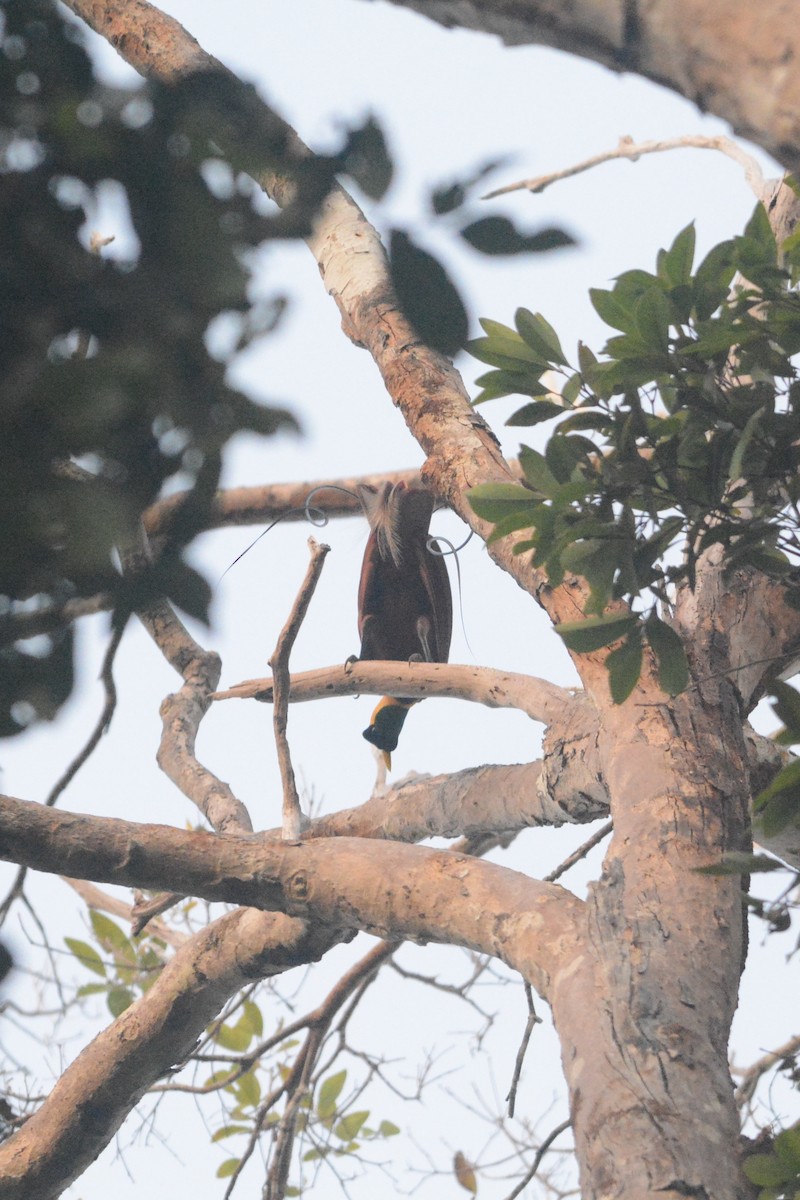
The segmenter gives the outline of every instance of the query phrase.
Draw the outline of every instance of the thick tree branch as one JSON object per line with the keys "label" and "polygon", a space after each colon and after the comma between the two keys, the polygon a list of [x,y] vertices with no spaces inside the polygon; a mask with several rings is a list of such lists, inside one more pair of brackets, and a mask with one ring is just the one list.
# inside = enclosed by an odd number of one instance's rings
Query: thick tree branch
{"label": "thick tree branch", "polygon": [[[330,480],[304,481],[224,489],[216,493],[209,508],[206,529],[269,523],[278,518],[287,521],[302,521],[307,519],[306,510],[309,495],[314,494],[310,507],[323,513],[329,518],[352,515],[363,516],[363,509],[358,496],[358,487],[365,484],[377,487],[386,482],[404,482],[409,486],[421,486],[419,469],[410,468],[386,473],[341,477]],[[159,501],[146,510],[143,516],[145,528],[151,537],[168,534],[173,517],[185,501],[188,492],[179,492]]]}
{"label": "thick tree branch", "polygon": [[4,1200],[53,1200],[91,1164],[150,1086],[189,1056],[198,1037],[226,1000],[248,982],[318,959],[336,939],[329,927],[310,930],[302,920],[241,909],[214,922],[178,949],[152,987],[94,1040],[63,1073],[46,1101],[11,1138],[0,1145],[0,1193]]}
{"label": "thick tree branch", "polygon": [[[547,724],[562,717],[567,708],[577,703],[586,703],[583,698],[557,685],[535,677],[495,669],[452,664],[357,661],[353,663],[300,673],[291,677],[290,701],[301,702],[341,695],[360,694],[385,694],[414,697],[455,697],[483,704],[492,708],[517,708],[535,720]],[[272,702],[272,679],[249,680],[213,694],[214,700],[255,698],[265,702]]]}
{"label": "thick tree branch", "polygon": [[800,162],[800,37],[793,0],[766,0],[755,7],[750,0],[661,0],[649,4],[627,3],[623,0],[579,0],[566,6],[558,0],[426,0],[392,0],[448,27],[462,27],[499,35],[508,45],[543,44],[591,59],[617,71],[630,71],[674,90],[699,107],[729,122],[735,132],[759,144],[793,172]]}
{"label": "thick tree branch", "polygon": [[537,761],[528,764],[483,766],[437,777],[413,775],[374,795],[364,804],[312,820],[304,836],[310,838],[335,837],[366,837],[408,842],[434,837],[475,837],[488,833],[510,833],[528,827],[569,823],[587,823],[608,814],[607,803],[584,794],[574,793],[550,785],[548,764]]}
{"label": "thick tree branch", "polygon": [[50,810],[28,802],[0,796],[0,857],[37,869],[101,882],[156,889],[173,888],[181,893],[305,917],[329,927],[362,929],[390,940],[446,941],[497,956],[522,973],[546,997],[549,975],[575,947],[575,922],[584,904],[555,884],[545,884],[505,868],[449,852],[372,840],[368,855],[362,839],[338,838],[290,844],[255,834],[221,836]]}

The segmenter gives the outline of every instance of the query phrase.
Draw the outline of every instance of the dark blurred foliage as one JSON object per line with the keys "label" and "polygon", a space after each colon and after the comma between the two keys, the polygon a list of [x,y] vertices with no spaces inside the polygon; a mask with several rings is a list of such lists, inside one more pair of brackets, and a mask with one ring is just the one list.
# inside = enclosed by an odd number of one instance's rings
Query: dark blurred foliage
{"label": "dark blurred foliage", "polygon": [[[370,199],[382,199],[394,171],[381,130],[372,118],[344,133],[338,154],[310,155],[287,125],[247,86],[224,70],[198,72],[167,87],[149,83],[134,91],[109,88],[96,81],[79,26],[62,18],[53,0],[0,0],[0,661],[0,736],[14,733],[36,718],[51,718],[72,692],[73,633],[60,614],[70,600],[103,594],[119,622],[156,596],[166,595],[192,616],[207,619],[210,588],[183,558],[184,548],[201,528],[216,486],[225,444],[239,430],[268,434],[297,427],[287,411],[255,402],[226,382],[229,363],[253,338],[270,332],[281,316],[283,300],[253,302],[249,297],[251,250],[270,238],[305,237],[338,172],[350,176]],[[391,268],[406,313],[428,345],[452,355],[465,343],[468,331],[465,307],[444,266],[402,231],[393,231]],[[432,199],[433,210],[483,254],[535,252],[567,241],[557,230],[528,236],[504,221],[500,239],[469,211],[469,197],[494,164],[485,164]],[[135,545],[140,515],[177,476],[190,495],[150,561],[120,574],[116,551]],[[137,243],[128,260],[89,241],[117,232],[92,226],[100,195],[106,196],[113,180],[120,230],[132,227]],[[265,216],[255,180],[266,170],[281,183],[283,209]],[[226,313],[227,354],[213,358],[206,345],[209,326]],[[47,632],[30,639],[31,620]]]}
{"label": "dark blurred foliage", "polygon": [[[15,641],[15,613],[52,609],[70,598],[109,593],[119,617],[157,592],[166,593],[194,616],[206,618],[210,589],[182,558],[183,547],[198,529],[215,486],[224,445],[240,429],[265,434],[297,427],[287,411],[254,402],[225,381],[230,360],[251,338],[269,330],[280,316],[281,302],[252,304],[247,250],[272,237],[306,234],[315,207],[348,154],[368,164],[377,158],[363,153],[364,131],[353,137],[338,160],[302,157],[280,119],[272,121],[251,90],[221,73],[196,76],[168,89],[149,85],[132,92],[102,87],[95,79],[79,33],[45,0],[0,0],[0,619],[0,736],[13,733],[36,717],[52,717],[73,688],[73,655],[70,629],[39,636],[34,642]],[[115,564],[114,548],[132,544],[142,511],[177,472],[195,489],[156,562],[124,582]],[[122,186],[139,246],[131,261],[111,261],[87,246],[98,184],[111,180]],[[280,166],[297,185],[297,201],[283,213],[265,217],[252,202],[256,188],[220,159],[223,145],[238,167]],[[225,362],[210,356],[205,340],[209,324],[225,312],[238,329]]]}

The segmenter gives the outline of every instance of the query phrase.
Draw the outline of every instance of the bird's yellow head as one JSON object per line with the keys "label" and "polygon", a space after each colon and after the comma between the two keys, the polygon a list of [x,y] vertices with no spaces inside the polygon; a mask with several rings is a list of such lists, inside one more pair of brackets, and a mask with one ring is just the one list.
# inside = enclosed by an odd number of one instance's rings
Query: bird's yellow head
{"label": "bird's yellow head", "polygon": [[396,748],[399,736],[409,709],[417,701],[383,696],[373,713],[368,727],[363,733],[364,738],[374,745],[380,750],[387,768],[391,768],[391,752]]}

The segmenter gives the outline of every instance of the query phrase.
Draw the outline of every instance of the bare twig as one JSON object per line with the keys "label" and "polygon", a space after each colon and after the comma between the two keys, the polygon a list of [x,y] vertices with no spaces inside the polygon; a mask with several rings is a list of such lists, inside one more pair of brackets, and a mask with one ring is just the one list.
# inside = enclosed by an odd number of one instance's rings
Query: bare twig
{"label": "bare twig", "polygon": [[554,183],[589,170],[606,162],[618,159],[636,161],[643,155],[677,149],[690,148],[716,150],[730,157],[742,165],[748,185],[758,198],[763,200],[768,189],[760,167],[755,159],[729,138],[723,136],[709,137],[698,135],[684,135],[675,138],[636,143],[628,136],[622,137],[614,149],[597,154],[581,162],[549,174],[520,181],[494,190],[486,194],[482,199],[489,199],[518,190],[527,190],[538,194]]}
{"label": "bare twig", "polygon": [[549,874],[544,877],[544,882],[554,882],[569,869],[588,854],[593,848],[612,832],[613,823],[609,821],[605,824]]}
{"label": "bare twig", "polygon": [[130,908],[131,933],[135,936],[142,932],[149,922],[181,902],[186,897],[172,893],[165,893],[152,897],[146,897],[143,893],[137,892],[134,905]]}
{"label": "bare twig", "polygon": [[783,1060],[790,1058],[800,1052],[800,1035],[796,1035],[779,1048],[765,1055],[742,1072],[742,1080],[735,1092],[735,1098],[737,1106],[742,1107],[750,1101],[761,1077]]}
{"label": "bare twig", "polygon": [[113,675],[113,663],[128,621],[123,619],[116,623],[102,663],[100,678],[104,686],[105,696],[104,704],[95,727],[85,745],[50,791],[45,801],[46,805],[51,806],[55,804],[60,796],[93,752],[111,722],[116,705],[117,696]]}
{"label": "bare twig", "polygon": [[306,1092],[325,1037],[336,1014],[353,994],[375,978],[380,968],[397,950],[399,943],[382,940],[345,973],[318,1008],[283,1030],[256,1050],[256,1057],[305,1026],[309,1032],[296,1058],[293,1069],[281,1087],[273,1091],[259,1108],[251,1135],[225,1193],[224,1200],[229,1200],[241,1172],[254,1151],[267,1114],[283,1093],[289,1097],[285,1111],[275,1131],[276,1148],[263,1193],[265,1200],[282,1200],[291,1159],[299,1105]]}
{"label": "bare twig", "polygon": [[[85,745],[53,786],[45,801],[46,806],[53,806],[66,788],[91,755],[110,724],[116,704],[116,690],[113,678],[113,662],[127,623],[121,620],[114,628],[104,657],[100,675],[105,691],[105,701],[97,722]],[[0,927],[4,922],[12,905],[22,894],[27,871],[23,866],[18,870],[13,883],[0,907]]]}
{"label": "bare twig", "polygon": [[569,1118],[553,1129],[538,1149],[531,1166],[524,1176],[508,1195],[507,1200],[515,1200],[524,1190],[534,1177],[545,1154],[557,1138],[571,1126]]}
{"label": "bare twig", "polygon": [[511,1085],[507,1097],[509,1117],[513,1118],[515,1110],[516,1095],[524,1059],[534,1026],[543,1020],[536,1014],[531,987],[526,981],[524,985],[525,994],[528,1006],[528,1015],[524,1032],[516,1058]]}
{"label": "bare twig", "polygon": [[[108,912],[123,919],[131,921],[133,935],[141,931],[133,927],[135,908],[121,900],[109,894],[90,882],[62,876],[63,881],[79,895],[90,908]],[[184,944],[190,935],[175,929],[163,922],[155,921],[150,932],[167,943],[177,947]]]}
{"label": "bare twig", "polygon": [[273,725],[283,788],[283,812],[282,833],[285,840],[295,841],[299,839],[302,817],[286,733],[290,684],[288,664],[291,651],[313,595],[330,547],[310,537],[308,541],[311,558],[306,574],[288,619],[280,633],[276,647],[269,661],[273,674],[274,703]]}

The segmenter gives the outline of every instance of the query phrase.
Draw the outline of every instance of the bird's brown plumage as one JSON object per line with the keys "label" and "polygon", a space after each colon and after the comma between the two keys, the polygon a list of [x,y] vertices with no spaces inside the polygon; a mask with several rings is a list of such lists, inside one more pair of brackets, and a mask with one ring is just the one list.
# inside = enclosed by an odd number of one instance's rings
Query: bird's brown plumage
{"label": "bird's brown plumage", "polygon": [[[359,491],[371,530],[364,555],[358,594],[358,628],[361,639],[360,659],[409,661],[416,659],[434,662],[447,662],[452,629],[452,601],[446,565],[435,540],[428,544],[433,498],[423,489],[410,489],[402,482],[396,485],[386,484],[380,489],[363,486]],[[380,703],[364,736],[383,751],[388,763],[411,700],[385,697]]]}

